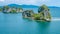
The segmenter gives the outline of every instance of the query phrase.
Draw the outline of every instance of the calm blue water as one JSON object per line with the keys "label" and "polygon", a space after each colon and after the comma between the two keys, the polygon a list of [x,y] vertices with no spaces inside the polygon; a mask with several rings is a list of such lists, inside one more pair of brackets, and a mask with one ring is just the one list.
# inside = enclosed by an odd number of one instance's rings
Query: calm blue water
{"label": "calm blue water", "polygon": [[[27,19],[23,19],[22,17],[22,13],[14,14],[5,14],[0,12],[0,34],[60,34],[60,8],[50,8],[50,11],[51,15],[53,18],[51,22],[40,22],[32,20]],[[29,9],[33,9],[36,14],[37,12],[37,8],[26,8]],[[26,10],[25,7],[24,9]]]}

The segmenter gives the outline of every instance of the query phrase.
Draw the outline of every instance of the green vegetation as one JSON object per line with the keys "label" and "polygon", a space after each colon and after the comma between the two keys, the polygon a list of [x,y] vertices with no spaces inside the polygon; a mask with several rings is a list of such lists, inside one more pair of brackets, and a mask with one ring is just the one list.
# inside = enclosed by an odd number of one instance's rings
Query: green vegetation
{"label": "green vegetation", "polygon": [[40,13],[32,15],[33,16],[35,20],[43,20],[44,18],[43,14],[42,16],[43,12],[40,12]]}
{"label": "green vegetation", "polygon": [[9,6],[4,6],[4,9],[7,10],[9,9]]}
{"label": "green vegetation", "polygon": [[0,8],[0,11],[2,11],[2,8]]}
{"label": "green vegetation", "polygon": [[9,12],[12,13],[16,13],[16,10],[13,10],[13,9]]}
{"label": "green vegetation", "polygon": [[35,20],[40,20],[40,15],[38,14],[34,14],[33,16]]}

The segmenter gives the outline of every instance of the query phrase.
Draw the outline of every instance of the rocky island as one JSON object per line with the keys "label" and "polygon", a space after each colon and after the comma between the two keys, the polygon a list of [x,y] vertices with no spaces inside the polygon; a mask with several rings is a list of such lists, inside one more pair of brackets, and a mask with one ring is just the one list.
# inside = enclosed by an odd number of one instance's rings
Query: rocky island
{"label": "rocky island", "polygon": [[43,5],[38,8],[38,13],[34,13],[33,11],[29,10],[25,11],[22,13],[23,17],[27,17],[26,18],[30,17],[35,20],[44,21],[51,21],[51,16],[49,10],[49,8],[45,5]]}
{"label": "rocky island", "polygon": [[18,13],[23,12],[23,9],[22,8],[12,7],[6,6],[2,6],[4,7],[0,8],[0,11],[4,13]]}

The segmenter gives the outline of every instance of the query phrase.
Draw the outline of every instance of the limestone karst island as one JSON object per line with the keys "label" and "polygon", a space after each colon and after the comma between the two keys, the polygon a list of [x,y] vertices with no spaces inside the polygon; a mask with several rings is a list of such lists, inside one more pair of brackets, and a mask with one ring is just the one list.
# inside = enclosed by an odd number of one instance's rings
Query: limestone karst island
{"label": "limestone karst island", "polygon": [[27,18],[31,18],[35,20],[39,20],[42,21],[40,20],[45,21],[51,21],[51,16],[49,10],[49,8],[45,5],[41,5],[43,6],[39,7],[37,12],[39,13],[34,13],[33,10],[27,10],[22,13],[23,17]]}
{"label": "limestone karst island", "polygon": [[5,14],[14,13],[22,13],[22,18],[26,18],[35,20],[42,21],[49,21],[50,23],[51,19],[51,15],[49,10],[51,10],[45,5],[41,5],[43,6],[39,6],[36,14],[33,10],[25,10],[21,7],[17,7],[11,6],[13,7],[9,6],[4,6],[0,8],[0,12],[7,13]]}

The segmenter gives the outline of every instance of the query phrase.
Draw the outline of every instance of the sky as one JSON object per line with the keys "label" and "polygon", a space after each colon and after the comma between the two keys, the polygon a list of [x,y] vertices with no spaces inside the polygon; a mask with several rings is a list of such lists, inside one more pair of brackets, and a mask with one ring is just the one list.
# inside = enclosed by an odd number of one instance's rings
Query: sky
{"label": "sky", "polygon": [[60,7],[60,0],[0,0],[0,6],[11,4],[15,4],[24,5],[22,4],[30,5],[34,5],[39,6],[45,4],[48,6],[56,6]]}

